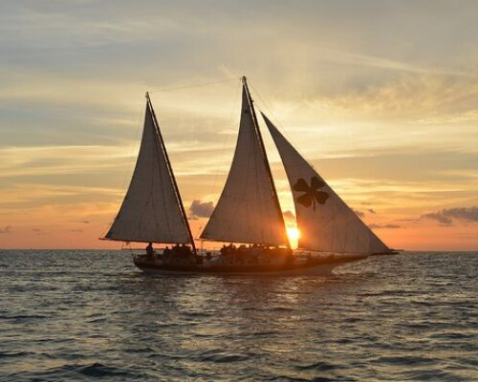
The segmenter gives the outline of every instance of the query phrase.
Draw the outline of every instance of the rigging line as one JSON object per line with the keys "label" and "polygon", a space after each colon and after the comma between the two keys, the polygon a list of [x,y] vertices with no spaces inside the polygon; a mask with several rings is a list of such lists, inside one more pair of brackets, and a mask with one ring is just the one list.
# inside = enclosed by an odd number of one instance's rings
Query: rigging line
{"label": "rigging line", "polygon": [[[254,91],[254,92],[257,96],[261,102],[266,108],[267,110],[276,122],[279,122],[277,118],[273,112],[271,108],[268,104],[262,97],[257,89],[251,84],[250,86]],[[282,124],[278,123],[282,129]]]}
{"label": "rigging line", "polygon": [[251,84],[252,85],[250,85],[254,92],[256,94],[260,101],[267,110],[267,111],[271,117],[270,119],[274,121],[277,127],[279,127],[282,133],[287,139],[288,141],[293,143],[294,147],[298,147],[294,141],[290,136],[287,131],[287,130],[281,122],[280,120],[275,114],[272,109],[269,105],[261,96],[258,90]]}
{"label": "rigging line", "polygon": [[[278,128],[280,128],[281,133],[286,139],[288,141],[292,144],[293,144],[294,148],[298,146],[297,145],[293,138],[288,134],[287,130],[274,113],[272,109],[269,105],[261,96],[258,90],[252,85],[251,84],[251,88],[255,91],[254,92],[258,97],[260,101],[267,110],[271,117],[270,119],[274,120],[275,123]],[[314,169],[315,169],[309,161],[305,161]],[[282,159],[281,157],[281,161],[282,163]]]}
{"label": "rigging line", "polygon": [[204,83],[200,83],[189,85],[173,87],[158,89],[160,90],[149,91],[149,94],[159,93],[178,90],[187,89],[191,88],[208,86],[218,84],[240,80],[240,78],[234,77],[235,78],[230,78],[223,80],[215,81]]}

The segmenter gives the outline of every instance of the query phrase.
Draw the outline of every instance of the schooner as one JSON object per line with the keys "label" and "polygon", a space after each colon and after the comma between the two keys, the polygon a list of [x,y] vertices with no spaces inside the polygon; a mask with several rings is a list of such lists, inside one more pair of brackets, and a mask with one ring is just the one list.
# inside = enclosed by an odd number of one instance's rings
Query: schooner
{"label": "schooner", "polygon": [[[296,210],[297,224],[300,231],[298,246],[302,253],[307,250],[307,256],[296,256],[290,246],[283,215],[246,78],[242,76],[242,104],[238,138],[232,163],[223,191],[209,220],[200,237],[202,240],[229,243],[221,249],[221,255],[212,256],[210,252],[200,254],[196,248],[187,217],[152,104],[148,94],[142,138],[136,165],[130,185],[118,214],[104,239],[132,242],[150,243],[147,255],[134,255],[134,263],[142,270],[148,272],[173,273],[266,274],[318,274],[329,273],[338,265],[363,259],[372,254],[392,252],[338,195],[286,139],[266,116],[262,115],[279,153],[289,182]],[[172,248],[167,247],[162,253],[154,254],[151,243],[174,244]]]}

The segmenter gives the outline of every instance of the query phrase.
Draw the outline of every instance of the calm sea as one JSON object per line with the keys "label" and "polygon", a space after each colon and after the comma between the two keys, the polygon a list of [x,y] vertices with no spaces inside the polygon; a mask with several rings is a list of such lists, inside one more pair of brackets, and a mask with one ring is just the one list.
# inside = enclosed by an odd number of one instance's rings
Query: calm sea
{"label": "calm sea", "polygon": [[0,381],[28,381],[326,381],[478,381],[478,253],[409,253],[397,256],[375,257],[339,268],[333,276],[324,277],[148,276],[135,269],[128,252],[82,251],[0,251]]}

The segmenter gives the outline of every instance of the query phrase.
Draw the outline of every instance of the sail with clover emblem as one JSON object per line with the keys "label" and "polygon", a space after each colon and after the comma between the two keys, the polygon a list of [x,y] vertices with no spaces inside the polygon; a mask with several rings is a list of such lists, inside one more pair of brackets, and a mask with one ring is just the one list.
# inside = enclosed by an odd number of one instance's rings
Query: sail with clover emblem
{"label": "sail with clover emblem", "polygon": [[281,158],[291,187],[295,205],[298,225],[300,231],[299,248],[315,251],[350,253],[390,253],[391,251],[356,214],[332,189],[313,168],[284,137],[266,116],[262,114],[268,128],[272,136]]}
{"label": "sail with clover emblem", "polygon": [[200,238],[212,241],[259,244],[270,246],[289,246],[284,220],[278,199],[270,168],[246,79],[243,77],[242,107],[238,139],[233,160],[225,186],[218,202],[205,228]]}

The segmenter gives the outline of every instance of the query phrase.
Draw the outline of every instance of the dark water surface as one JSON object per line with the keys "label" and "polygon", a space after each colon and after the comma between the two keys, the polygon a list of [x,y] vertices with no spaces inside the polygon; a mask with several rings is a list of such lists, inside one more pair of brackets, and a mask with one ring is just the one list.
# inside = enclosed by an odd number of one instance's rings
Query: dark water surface
{"label": "dark water surface", "polygon": [[376,257],[340,268],[332,277],[147,276],[134,268],[128,252],[46,251],[0,251],[0,381],[188,381],[312,381],[478,381],[478,254],[464,253],[408,254],[386,257]]}

